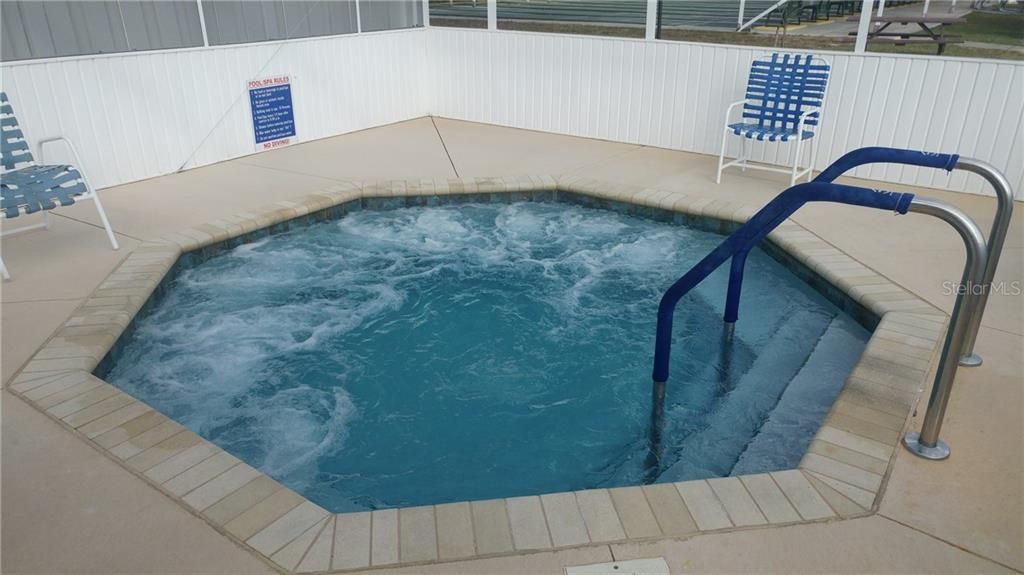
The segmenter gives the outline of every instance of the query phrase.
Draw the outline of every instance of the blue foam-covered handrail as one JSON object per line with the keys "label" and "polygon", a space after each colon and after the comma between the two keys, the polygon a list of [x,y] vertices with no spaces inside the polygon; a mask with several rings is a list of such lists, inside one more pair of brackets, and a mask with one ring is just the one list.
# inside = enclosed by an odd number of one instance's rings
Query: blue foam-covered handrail
{"label": "blue foam-covered handrail", "polygon": [[726,306],[726,322],[736,321],[743,265],[750,250],[769,233],[807,202],[823,201],[840,203],[893,211],[898,214],[905,214],[914,196],[910,193],[899,193],[816,181],[793,186],[775,197],[744,224],[671,286],[664,294],[658,308],[653,378],[657,382],[666,382],[668,378],[673,317],[676,305],[681,298],[709,275],[730,257],[734,258]]}
{"label": "blue foam-covered handrail", "polygon": [[933,168],[951,171],[956,165],[959,160],[959,154],[948,154],[883,147],[866,147],[849,152],[830,165],[815,178],[813,182],[832,182],[846,172],[862,165],[878,163],[891,163]]}

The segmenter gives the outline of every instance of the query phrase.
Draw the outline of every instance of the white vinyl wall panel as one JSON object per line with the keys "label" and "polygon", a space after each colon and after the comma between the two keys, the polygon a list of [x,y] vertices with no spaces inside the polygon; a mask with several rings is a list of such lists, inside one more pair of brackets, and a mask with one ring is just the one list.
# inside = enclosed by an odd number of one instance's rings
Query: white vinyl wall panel
{"label": "white vinyl wall panel", "polygon": [[[483,30],[431,28],[429,50],[435,92],[430,110],[438,116],[718,155],[724,114],[726,104],[742,99],[750,61],[768,49],[734,46]],[[901,55],[825,53],[834,66],[825,113],[817,141],[819,170],[850,149],[876,145],[956,153],[982,159],[1003,170],[1016,190],[1024,190],[1024,63]],[[978,176],[905,166],[878,165],[858,169],[853,175],[899,183],[979,193],[990,193]],[[792,145],[753,143],[755,158],[787,164]],[[739,138],[731,138],[730,150],[738,150]]]}
{"label": "white vinyl wall panel", "polygon": [[[307,141],[427,115],[429,100],[419,88],[426,80],[426,37],[423,29],[231,46],[8,63],[0,67],[0,87],[7,92],[31,144],[49,135],[62,134],[74,140],[94,185],[102,187],[143,179],[254,153],[246,84],[251,78],[287,74],[293,77],[293,93],[298,140]],[[66,161],[67,157],[55,156],[47,159]]]}
{"label": "white vinyl wall panel", "polygon": [[[595,37],[431,28],[216,47],[16,62],[0,65],[0,87],[8,92],[31,143],[55,133],[75,139],[92,180],[101,188],[254,153],[245,85],[250,78],[286,74],[293,76],[298,140],[307,141],[430,114],[473,121],[717,155],[725,105],[742,98],[750,61],[763,50],[742,47]],[[819,169],[852,148],[879,145],[952,152],[984,159],[1004,171],[1019,195],[1024,193],[1024,63],[908,56],[829,53],[834,68],[823,124],[817,140]],[[877,165],[856,170],[855,175],[890,182],[987,194],[984,183],[978,176],[901,166]],[[788,160],[789,145],[753,143],[758,158],[781,164]],[[732,151],[738,149],[739,138],[729,138]]]}

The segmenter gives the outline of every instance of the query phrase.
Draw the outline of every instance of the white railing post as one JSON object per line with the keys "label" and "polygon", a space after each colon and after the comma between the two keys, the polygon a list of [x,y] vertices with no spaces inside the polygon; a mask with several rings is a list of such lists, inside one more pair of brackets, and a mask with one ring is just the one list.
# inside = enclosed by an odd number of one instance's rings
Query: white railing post
{"label": "white railing post", "polygon": [[857,33],[855,48],[855,53],[862,53],[866,51],[867,40],[871,22],[873,4],[873,0],[863,0],[859,23]]}
{"label": "white railing post", "polygon": [[203,41],[203,46],[208,47],[209,45],[208,36],[204,13],[203,9],[202,0],[196,0],[197,4],[198,11],[202,37]]}
{"label": "white railing post", "polygon": [[924,0],[923,9],[923,15],[927,15],[929,7],[930,1],[931,0]]}
{"label": "white railing post", "polygon": [[132,50],[130,38],[128,34],[122,7],[121,6],[120,2],[117,2],[117,6],[122,26],[122,30],[125,37],[126,47],[128,51]]}
{"label": "white railing post", "polygon": [[754,23],[769,15],[777,9],[787,4],[789,0],[780,0],[745,23],[742,23],[737,30],[737,32],[742,31],[743,29],[751,27]]}
{"label": "white railing post", "polygon": [[497,0],[487,0],[488,30],[497,30]]}
{"label": "white railing post", "polygon": [[355,9],[356,23],[357,27],[356,32],[358,34],[362,32],[361,17],[360,6],[360,2],[356,0],[355,5]]}
{"label": "white railing post", "polygon": [[430,0],[422,0],[422,21],[423,27],[430,27],[430,17],[429,4]]}
{"label": "white railing post", "polygon": [[877,14],[877,16],[883,16],[884,12],[884,8],[885,0],[879,0],[879,4]]}
{"label": "white railing post", "polygon": [[745,0],[740,0],[738,11],[737,28],[742,27],[743,23],[745,8]]}
{"label": "white railing post", "polygon": [[657,21],[657,16],[658,0],[647,0],[646,21],[646,29],[645,38],[648,40],[656,39]]}

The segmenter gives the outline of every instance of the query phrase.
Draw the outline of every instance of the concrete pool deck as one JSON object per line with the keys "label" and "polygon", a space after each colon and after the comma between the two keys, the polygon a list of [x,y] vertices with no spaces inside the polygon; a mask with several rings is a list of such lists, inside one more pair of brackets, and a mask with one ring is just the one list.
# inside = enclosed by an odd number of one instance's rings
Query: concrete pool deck
{"label": "concrete pool deck", "polygon": [[[56,211],[53,230],[6,239],[3,254],[16,279],[3,285],[3,378],[5,383],[140,241],[346,181],[543,174],[578,174],[629,185],[660,188],[744,203],[765,201],[784,187],[782,182],[729,171],[720,186],[714,186],[712,157],[445,120],[419,119],[105,190],[103,198],[124,246],[120,252],[109,251],[90,205]],[[665,554],[674,571],[996,571],[1022,568],[1021,397],[1022,297],[997,295],[992,298],[978,348],[987,361],[981,368],[961,371],[942,436],[953,446],[954,457],[943,463],[926,463],[900,450],[879,512],[869,517],[803,526],[775,527],[642,544],[599,545],[571,550],[406,569],[410,572],[490,571],[559,572],[562,565]],[[3,412],[3,567],[7,572],[261,572],[270,568],[5,390]],[[896,220],[884,213],[825,205],[805,207],[794,220],[885,276],[948,311],[953,297],[944,295],[942,282],[959,278],[963,255],[957,237],[942,225],[914,215]],[[997,281],[1021,279],[1022,230],[1018,216],[1011,231]],[[987,228],[994,199],[931,191],[927,194],[957,203]]]}

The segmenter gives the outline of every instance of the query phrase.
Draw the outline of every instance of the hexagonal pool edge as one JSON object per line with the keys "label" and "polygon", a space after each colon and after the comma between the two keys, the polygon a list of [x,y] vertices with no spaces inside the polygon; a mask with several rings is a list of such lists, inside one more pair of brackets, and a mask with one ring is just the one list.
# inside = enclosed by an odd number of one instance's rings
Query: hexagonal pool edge
{"label": "hexagonal pool edge", "polygon": [[797,469],[756,475],[353,513],[330,513],[92,374],[182,254],[284,224],[296,218],[323,213],[352,201],[380,198],[557,192],[717,220],[734,226],[746,221],[760,206],[738,204],[707,197],[693,197],[669,190],[615,184],[579,177],[524,177],[394,181],[336,185],[309,195],[200,225],[136,247],[9,383],[10,390],[279,570],[290,572],[317,572],[450,561],[627,541],[686,537],[705,532],[863,516],[875,512],[889,474],[899,437],[926,381],[947,320],[946,315],[790,220],[769,235],[770,242],[788,254],[804,276],[823,279],[880,320],[862,355]]}

